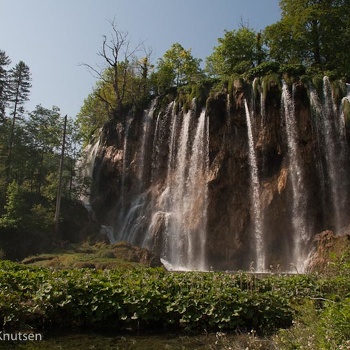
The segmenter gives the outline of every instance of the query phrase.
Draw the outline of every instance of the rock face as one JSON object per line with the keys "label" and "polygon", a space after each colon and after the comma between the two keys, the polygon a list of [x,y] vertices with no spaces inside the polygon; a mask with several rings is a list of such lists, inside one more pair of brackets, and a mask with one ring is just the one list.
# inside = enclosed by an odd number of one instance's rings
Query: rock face
{"label": "rock face", "polygon": [[[113,227],[115,241],[125,241],[153,250],[165,260],[171,269],[210,269],[231,270],[255,268],[261,272],[278,265],[285,270],[290,270],[292,265],[303,271],[316,233],[326,229],[338,230],[349,222],[349,216],[346,210],[349,199],[347,137],[343,107],[349,102],[344,98],[341,104],[336,102],[329,81],[326,77],[319,92],[300,83],[288,86],[277,81],[268,83],[256,81],[251,85],[236,80],[232,91],[209,96],[204,109],[196,105],[195,100],[187,110],[176,101],[157,98],[142,115],[130,115],[124,119],[110,121],[103,128],[95,162],[90,202],[100,223]],[[251,140],[248,139],[248,120],[251,124]],[[253,172],[252,158],[257,164]]]}
{"label": "rock face", "polygon": [[328,230],[324,231],[320,233],[315,236],[315,240],[316,246],[314,251],[310,258],[308,266],[308,271],[312,272],[333,274],[340,273],[339,269],[341,266],[341,262],[344,257],[349,256],[350,252],[350,227],[346,227],[348,228],[342,230],[341,234],[335,235],[332,231]]}

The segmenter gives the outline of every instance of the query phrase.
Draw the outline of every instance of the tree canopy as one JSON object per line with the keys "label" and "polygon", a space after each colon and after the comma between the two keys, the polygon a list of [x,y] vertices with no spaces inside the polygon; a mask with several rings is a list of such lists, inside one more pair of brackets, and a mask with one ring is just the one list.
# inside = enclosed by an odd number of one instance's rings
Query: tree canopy
{"label": "tree canopy", "polygon": [[[30,98],[31,78],[30,68],[22,61],[10,67],[11,61],[4,51],[0,51],[0,212],[0,250],[5,236],[16,241],[21,236],[31,241],[36,239],[40,241],[49,237],[51,242],[55,239],[52,238],[56,196],[58,188],[58,172],[62,142],[63,119],[59,108],[54,105],[51,109],[38,105],[33,111],[29,112],[25,109],[26,103]],[[78,129],[73,120],[69,119],[68,123],[63,178],[63,194],[65,199],[72,201],[77,198],[76,193],[80,191],[79,181],[75,179],[75,162],[79,155],[78,146],[80,142]]]}
{"label": "tree canopy", "polygon": [[271,60],[272,59],[282,63],[300,63],[308,67],[314,67],[324,70],[329,70],[336,71],[339,75],[350,76],[350,58],[347,52],[347,48],[350,41],[350,5],[349,1],[343,0],[281,0],[280,5],[282,12],[282,17],[280,21],[270,26],[265,29],[265,36],[267,44],[269,48]]}
{"label": "tree canopy", "polygon": [[190,49],[186,50],[181,44],[175,43],[165,53],[162,58],[159,58],[156,72],[157,82],[160,89],[168,88],[173,86],[177,87],[197,82],[199,81],[202,73],[200,67],[201,60],[193,57]]}
{"label": "tree canopy", "polygon": [[215,47],[213,54],[208,57],[206,61],[206,69],[209,75],[222,78],[236,73],[240,74],[254,67],[262,62],[266,55],[265,51],[262,46],[262,41],[261,34],[256,32],[247,26],[243,25],[237,30],[229,31],[225,30],[224,37],[218,39],[219,45]]}

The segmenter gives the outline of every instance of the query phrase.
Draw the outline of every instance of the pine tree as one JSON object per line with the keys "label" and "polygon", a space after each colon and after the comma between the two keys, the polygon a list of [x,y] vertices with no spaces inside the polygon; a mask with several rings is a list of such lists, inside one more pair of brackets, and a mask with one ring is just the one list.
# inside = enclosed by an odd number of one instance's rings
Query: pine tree
{"label": "pine tree", "polygon": [[5,109],[7,101],[7,71],[6,66],[8,66],[11,62],[9,58],[6,54],[5,51],[0,50],[0,123],[5,121]]}
{"label": "pine tree", "polygon": [[10,132],[9,143],[9,149],[8,153],[6,174],[8,183],[10,182],[11,166],[13,147],[15,129],[16,119],[19,115],[23,113],[23,104],[29,100],[29,96],[31,85],[30,68],[21,60],[16,66],[9,71],[9,94],[8,98],[9,104],[11,111],[12,120]]}

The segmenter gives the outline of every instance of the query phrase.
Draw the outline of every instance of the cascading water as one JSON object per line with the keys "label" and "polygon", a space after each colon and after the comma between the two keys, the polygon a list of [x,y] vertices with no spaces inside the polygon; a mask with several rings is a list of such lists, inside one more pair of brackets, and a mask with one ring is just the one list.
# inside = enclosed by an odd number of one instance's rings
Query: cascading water
{"label": "cascading water", "polygon": [[260,185],[259,181],[258,172],[257,160],[254,142],[252,127],[251,115],[249,109],[248,104],[246,100],[244,100],[246,118],[248,135],[249,155],[249,160],[251,180],[251,204],[253,211],[254,232],[255,248],[255,260],[256,266],[255,270],[258,272],[265,272],[265,251],[263,235],[263,218],[261,210],[260,193]]}
{"label": "cascading water", "polygon": [[[79,175],[80,181],[87,182],[91,181],[93,174],[96,156],[100,145],[100,138],[94,143],[87,145],[84,150],[82,158],[78,162],[76,167],[78,171]],[[92,210],[91,209],[90,200],[90,190],[86,190],[80,195],[80,199],[83,204],[88,211]],[[90,184],[86,184],[84,187],[90,188]]]}
{"label": "cascading water", "polygon": [[191,257],[196,256],[194,268],[204,270],[206,267],[205,252],[207,216],[208,196],[208,189],[206,184],[208,173],[208,125],[205,110],[203,110],[200,115],[192,148],[192,153],[190,159],[190,164],[188,177],[186,181],[186,192],[184,210],[187,243],[187,265],[192,266]]}
{"label": "cascading water", "polygon": [[[116,239],[118,241],[122,240],[127,241],[133,244],[140,244],[143,239],[143,230],[146,230],[147,220],[146,213],[148,204],[147,199],[147,194],[144,190],[146,189],[149,179],[148,167],[150,166],[150,154],[146,151],[150,148],[151,138],[151,132],[154,114],[157,103],[157,99],[154,99],[149,109],[144,111],[142,121],[142,133],[141,143],[137,157],[137,163],[136,174],[138,183],[137,190],[138,195],[136,196],[127,210],[124,206],[120,209],[124,216],[116,221],[123,223],[120,225],[118,222],[118,233]],[[120,192],[123,193],[124,189]]]}
{"label": "cascading water", "polygon": [[302,272],[305,268],[304,263],[306,260],[308,252],[305,250],[309,237],[306,222],[306,204],[303,169],[300,161],[297,141],[298,135],[295,114],[295,108],[293,98],[288,89],[287,83],[283,82],[282,93],[282,99],[283,113],[287,137],[288,152],[289,158],[289,173],[291,180],[293,196],[292,213],[292,223],[294,230],[292,251],[290,255],[290,263],[294,265],[298,272]]}
{"label": "cascading water", "polygon": [[[135,166],[138,185],[130,204],[119,211],[125,215],[121,220],[123,224],[115,240],[122,240],[148,248],[152,248],[157,241],[161,246],[161,256],[170,268],[178,270],[206,270],[205,244],[206,240],[206,223],[208,199],[207,178],[209,163],[208,119],[204,109],[197,119],[194,100],[192,106],[187,112],[175,112],[175,103],[171,102],[164,112],[160,112],[154,116],[158,101],[153,101],[149,110],[145,111],[141,124],[141,136],[139,149],[137,153]],[[163,161],[167,164],[165,183],[161,187],[158,181],[164,171]],[[164,152],[164,147],[168,148],[165,159]],[[126,206],[125,200],[121,203]]]}
{"label": "cascading water", "polygon": [[123,150],[123,166],[122,170],[121,189],[120,188],[121,195],[120,197],[121,203],[120,207],[123,209],[120,212],[119,217],[121,219],[123,218],[124,214],[123,210],[125,207],[124,203],[125,199],[125,178],[127,177],[128,173],[128,166],[127,168],[128,162],[128,148],[129,132],[130,126],[134,120],[133,116],[132,116],[127,119],[126,123],[124,139]]}
{"label": "cascading water", "polygon": [[[333,225],[336,232],[339,232],[341,228],[345,225],[345,219],[343,214],[346,210],[346,177],[344,165],[346,162],[346,141],[344,115],[338,111],[333,99],[331,85],[328,77],[324,77],[323,82],[323,95],[321,100],[314,89],[310,87],[310,103],[315,114],[316,122],[316,130],[318,142],[324,156],[325,161],[321,170],[323,177],[323,181],[321,185],[324,192],[326,192],[325,187],[329,188],[330,196],[329,194],[333,215]],[[326,182],[329,183],[327,187]]]}
{"label": "cascading water", "polygon": [[[273,84],[265,91],[261,91],[255,79],[253,90],[260,93],[260,109],[258,95],[248,101],[245,96],[246,86],[237,82],[232,93],[208,97],[205,110],[199,111],[193,103],[188,111],[180,107],[177,100],[164,105],[165,97],[154,100],[144,114],[128,119],[131,123],[122,123],[117,119],[109,122],[104,129],[94,171],[95,181],[92,190],[92,203],[94,211],[105,231],[117,241],[124,241],[150,249],[160,256],[167,267],[174,270],[208,270],[208,266],[221,270],[247,269],[253,259],[255,271],[264,272],[271,266],[279,266],[285,271],[295,271],[289,267],[293,264],[299,272],[303,272],[313,238],[318,232],[330,229],[347,224],[348,215],[346,210],[349,197],[349,185],[345,175],[348,168],[345,121],[349,120],[349,97],[344,97],[341,106],[335,107],[328,80],[324,78],[324,89],[319,94],[301,84],[294,84],[292,93],[284,82],[281,96],[278,84]],[[250,178],[244,178],[247,174],[247,157],[249,161]],[[209,140],[209,119],[210,123],[210,145]]]}
{"label": "cascading water", "polygon": [[[164,259],[171,265],[173,269],[180,270],[197,269],[202,270],[206,269],[205,254],[207,196],[207,187],[206,180],[208,169],[208,129],[205,111],[202,111],[197,124],[192,147],[189,138],[190,132],[191,110],[184,114],[180,132],[176,156],[174,156],[174,141],[175,129],[171,131],[171,137],[168,167],[168,176],[163,194],[166,197],[165,206],[163,210],[166,213]],[[172,128],[176,128],[176,119],[173,120]]]}
{"label": "cascading water", "polygon": [[149,109],[144,112],[142,124],[142,135],[141,146],[139,150],[139,154],[137,162],[138,168],[139,189],[142,190],[146,187],[148,179],[147,169],[149,165],[148,162],[151,155],[146,151],[151,148],[152,137],[152,133],[151,131],[154,115],[155,110],[157,106],[157,99],[154,99]]}
{"label": "cascading water", "polygon": [[310,85],[310,100],[311,112],[313,116],[313,120],[312,127],[314,135],[316,135],[317,147],[315,157],[315,161],[320,180],[320,196],[322,203],[322,208],[324,213],[327,209],[328,205],[327,206],[326,175],[327,170],[323,163],[323,157],[324,149],[323,151],[324,144],[322,132],[320,129],[320,125],[322,125],[322,105],[318,97],[316,90]]}

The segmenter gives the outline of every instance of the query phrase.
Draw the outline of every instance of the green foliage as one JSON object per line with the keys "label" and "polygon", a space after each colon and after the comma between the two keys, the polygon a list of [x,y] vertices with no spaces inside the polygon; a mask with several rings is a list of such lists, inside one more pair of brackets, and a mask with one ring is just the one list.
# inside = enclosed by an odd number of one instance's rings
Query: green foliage
{"label": "green foliage", "polygon": [[15,117],[22,111],[19,107],[29,100],[29,96],[31,85],[31,77],[30,68],[22,60],[9,71],[8,94],[7,98],[10,103],[10,108],[12,112],[12,116]]}
{"label": "green foliage", "polygon": [[282,74],[286,74],[290,77],[299,77],[304,74],[305,74],[306,70],[306,68],[304,65],[300,64],[282,64],[280,67],[279,72]]}
{"label": "green foliage", "polygon": [[7,66],[12,62],[3,50],[0,50],[0,123],[4,121],[5,119],[5,108],[7,103],[8,95],[8,77]]}
{"label": "green foliage", "polygon": [[345,300],[335,302],[331,301],[327,302],[323,311],[320,316],[319,326],[322,336],[320,340],[320,345],[322,349],[347,349],[350,344],[350,298],[343,299]]}
{"label": "green foliage", "polygon": [[[326,270],[320,275],[314,278],[309,286],[309,290],[305,289],[306,285],[304,280],[303,285],[298,284],[306,293],[300,304],[295,304],[296,316],[291,328],[279,331],[273,338],[275,345],[279,348],[288,350],[297,349],[305,349],[316,350],[320,349],[335,350],[344,350],[349,348],[350,342],[350,254],[348,247],[340,254],[333,254]],[[317,289],[312,293],[312,283]]]}
{"label": "green foliage", "polygon": [[83,146],[84,147],[92,141],[97,135],[99,131],[103,126],[110,118],[110,113],[109,104],[105,103],[99,96],[96,91],[88,95],[84,101],[83,105],[78,113],[76,121],[81,135],[82,136]]}
{"label": "green foliage", "polygon": [[200,67],[200,59],[197,59],[192,56],[191,49],[185,50],[178,42],[172,45],[170,49],[166,51],[163,57],[158,60],[157,69],[152,78],[157,81],[158,93],[161,93],[174,86],[179,87],[184,85],[191,84],[198,82],[202,75]]}
{"label": "green foliage", "polygon": [[199,108],[205,106],[206,100],[210,90],[211,83],[203,81],[197,84],[188,85],[178,89],[178,98],[177,102],[179,106],[183,107],[186,112],[191,106],[193,99]]}
{"label": "green foliage", "polygon": [[8,187],[7,190],[6,203],[4,207],[6,212],[0,217],[0,226],[7,228],[7,227],[11,227],[16,228],[22,224],[23,219],[23,215],[25,211],[26,206],[25,199],[23,195],[23,191],[20,188],[17,183],[13,181]]}
{"label": "green foliage", "polygon": [[248,79],[250,79],[258,77],[262,77],[266,75],[279,72],[280,66],[281,65],[277,62],[271,61],[265,61],[259,65],[249,70],[245,75]]}
{"label": "green foliage", "polygon": [[206,70],[210,76],[219,77],[222,79],[236,73],[241,74],[261,63],[266,56],[262,46],[261,34],[256,32],[243,24],[238,30],[226,31],[224,37],[218,39],[219,44],[216,48],[215,46],[213,54],[208,57],[206,61]]}
{"label": "green foliage", "polygon": [[[345,54],[350,32],[349,28],[350,8],[349,3],[344,1],[306,0],[281,0],[280,5],[282,12],[282,17],[280,21],[266,28],[265,33],[266,42],[270,50],[270,57],[278,62],[296,64],[301,63],[308,67],[316,66],[323,70],[329,70],[336,71],[338,77],[349,74],[350,60]],[[338,37],[341,32],[341,38]]]}
{"label": "green foliage", "polygon": [[15,129],[16,131],[16,120],[22,115],[24,111],[23,106],[24,103],[29,100],[29,96],[31,85],[30,68],[21,60],[17,65],[10,70],[8,76],[8,89],[6,98],[11,112],[12,121],[11,122],[11,126],[9,134],[8,151],[8,155],[6,161],[6,178],[8,184],[12,179],[13,153],[14,144],[14,140],[16,136]]}
{"label": "green foliage", "polygon": [[0,218],[0,229],[6,228],[30,231],[45,231],[52,227],[53,222],[54,210],[53,206],[48,204],[44,199],[41,203],[36,197],[36,195],[21,187],[16,182],[12,182],[8,187],[7,194],[7,199],[4,213]]}
{"label": "green foliage", "polygon": [[262,82],[262,90],[265,97],[266,97],[266,94],[273,88],[278,87],[279,90],[283,89],[282,88],[281,83],[281,79],[278,73],[272,73],[263,77]]}
{"label": "green foliage", "polygon": [[343,97],[347,95],[346,86],[346,85],[343,80],[340,80],[336,78],[336,75],[329,74],[328,76],[331,81],[332,85],[332,88],[333,98],[336,105],[340,105]]}
{"label": "green foliage", "polygon": [[112,270],[60,270],[54,271],[41,268],[34,269],[3,261],[0,264],[0,313],[4,327],[14,327],[23,324],[38,328],[82,326],[106,326],[122,328],[126,327],[141,328],[164,327],[171,329],[213,330],[218,329],[235,329],[239,327],[253,328],[263,333],[271,332],[276,328],[289,326],[291,322],[292,312],[287,300],[283,295],[273,290],[263,291],[251,288],[243,282],[244,276],[241,280],[227,274],[215,273],[169,273],[159,269]]}
{"label": "green foliage", "polygon": [[322,349],[333,350],[348,349],[350,344],[350,299],[347,298],[341,301],[325,301],[321,309],[313,300],[307,300],[297,308],[298,316],[293,324],[293,328],[280,330],[273,338],[274,343],[278,348],[287,350],[298,349],[306,349],[315,350]]}
{"label": "green foliage", "polygon": [[147,269],[138,267],[125,269],[105,270],[86,269],[72,270],[55,270],[44,268],[34,268],[1,260],[0,265],[0,314],[4,329],[15,327],[33,327],[39,329],[74,327],[115,328],[120,330],[130,328],[142,330],[153,329],[207,331],[225,331],[241,329],[254,330],[261,334],[277,333],[272,339],[275,346],[282,349],[346,349],[350,340],[350,283],[344,284],[339,275],[331,277],[311,275],[271,276],[260,277],[244,273],[237,274],[192,272],[182,273],[170,273],[162,269]]}

